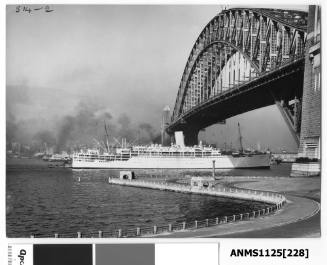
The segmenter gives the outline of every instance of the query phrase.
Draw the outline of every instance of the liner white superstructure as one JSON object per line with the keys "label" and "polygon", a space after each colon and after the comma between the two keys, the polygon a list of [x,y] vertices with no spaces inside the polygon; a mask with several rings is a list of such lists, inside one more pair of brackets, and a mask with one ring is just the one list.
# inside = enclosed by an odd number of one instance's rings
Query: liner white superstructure
{"label": "liner white superstructure", "polygon": [[175,146],[165,147],[158,145],[153,145],[149,146],[135,146],[128,148],[118,148],[115,153],[110,154],[106,153],[101,154],[98,150],[94,150],[90,149],[85,152],[74,153],[72,163],[72,168],[89,168],[132,169],[211,169],[213,166],[213,161],[215,161],[215,168],[220,169],[245,168],[270,168],[270,154],[246,154],[224,155],[217,149],[210,147],[199,146],[189,147],[185,147]]}

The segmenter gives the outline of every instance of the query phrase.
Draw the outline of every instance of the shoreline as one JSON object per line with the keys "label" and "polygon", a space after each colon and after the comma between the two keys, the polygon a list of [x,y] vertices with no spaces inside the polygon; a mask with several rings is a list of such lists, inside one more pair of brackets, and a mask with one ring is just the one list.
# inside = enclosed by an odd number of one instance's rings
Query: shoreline
{"label": "shoreline", "polygon": [[[272,233],[277,233],[281,237],[312,237],[316,238],[321,236],[320,225],[320,177],[310,178],[300,178],[280,177],[278,180],[264,177],[252,177],[243,176],[233,177],[229,176],[224,178],[225,185],[244,188],[254,188],[266,191],[281,192],[285,196],[288,201],[283,208],[271,215],[259,217],[255,219],[240,222],[224,224],[220,226],[200,229],[196,231],[183,231],[162,235],[156,235],[153,237],[166,237],[170,238],[189,237],[211,237],[228,238],[249,237],[253,238],[260,237],[273,238]],[[296,225],[306,220],[304,225]],[[288,236],[288,230],[292,231],[292,235]],[[311,197],[307,195],[311,193]]]}
{"label": "shoreline", "polygon": [[[214,187],[200,192],[203,194],[212,195],[212,189],[216,190],[216,196],[220,196],[219,194],[224,186],[224,191],[230,189],[230,193],[231,197],[236,198],[246,189],[255,194],[265,194],[266,200],[273,193],[279,194],[280,198],[286,198],[287,202],[283,207],[277,207],[276,211],[272,212],[268,216],[263,213],[255,218],[238,219],[233,218],[232,222],[226,222],[220,223],[215,226],[195,227],[188,227],[184,225],[182,229],[157,232],[157,227],[154,226],[155,232],[151,234],[138,235],[142,237],[156,237],[165,238],[176,237],[180,238],[189,237],[241,237],[243,233],[250,233],[255,234],[250,237],[256,237],[255,232],[266,229],[266,230],[274,228],[288,225],[312,218],[320,212],[320,202],[319,204],[320,195],[315,197],[315,199],[305,196],[308,191],[307,183],[308,179],[296,179],[288,177],[271,178],[254,176],[239,176],[233,177],[229,176],[227,177],[221,177]],[[166,188],[162,183],[145,181],[129,180],[120,180],[115,179],[108,181],[113,184],[132,186],[146,188],[152,188],[164,190],[170,190],[182,192],[179,185],[175,181],[176,188]],[[285,192],[283,189],[288,182],[293,183],[293,190]],[[314,185],[320,192],[320,178],[315,178]],[[319,233],[309,233],[308,237],[320,237],[320,230]],[[189,186],[187,192],[198,192]],[[307,187],[304,190],[298,189],[300,183],[302,187]],[[300,195],[291,195],[292,192],[300,193]],[[294,185],[294,180],[296,180],[297,185]],[[259,199],[257,198],[250,198],[253,200]]]}
{"label": "shoreline", "polygon": [[[299,197],[289,197],[290,201],[283,208],[271,215],[267,216],[262,216],[254,219],[244,220],[240,222],[223,224],[217,227],[203,228],[204,229],[179,231],[169,234],[154,235],[153,237],[164,238],[168,238],[201,237],[218,237],[222,238],[226,237],[235,238],[240,237],[244,233],[252,233],[251,237],[256,238],[256,232],[266,229],[270,229],[286,225],[295,224],[300,221],[306,220],[313,217],[320,212],[320,205],[312,200],[306,199]],[[307,207],[306,211],[300,213],[303,207]],[[314,235],[309,237],[318,237]],[[289,237],[286,234],[285,237]]]}
{"label": "shoreline", "polygon": [[[193,193],[206,196],[218,196],[228,197],[236,199],[244,199],[261,201],[265,201],[269,200],[274,206],[269,206],[253,212],[235,214],[235,215],[209,219],[188,221],[174,224],[168,224],[160,226],[155,225],[148,227],[136,227],[132,229],[120,229],[116,230],[91,232],[86,234],[78,232],[72,233],[69,237],[89,237],[117,237],[121,238],[128,237],[147,237],[151,238],[156,237],[165,238],[204,237],[228,237],[232,238],[243,237],[247,235],[251,238],[261,237],[260,233],[265,237],[319,237],[321,233],[320,230],[320,177],[306,178],[242,176],[220,176],[210,188],[202,188],[192,187],[186,184],[192,179],[182,179],[182,185],[179,178],[172,179],[162,178],[142,178],[139,180],[129,180],[113,179],[109,178],[109,182],[113,184],[132,186],[138,187],[187,193]],[[296,224],[304,221],[306,231],[302,231]],[[68,235],[62,234],[55,234],[55,237],[59,237],[63,238]],[[289,230],[292,230],[292,235],[287,234]],[[35,234],[36,238],[43,235]],[[269,233],[271,231],[280,236]],[[284,229],[284,233],[278,231]],[[286,230],[282,227],[287,227]]]}

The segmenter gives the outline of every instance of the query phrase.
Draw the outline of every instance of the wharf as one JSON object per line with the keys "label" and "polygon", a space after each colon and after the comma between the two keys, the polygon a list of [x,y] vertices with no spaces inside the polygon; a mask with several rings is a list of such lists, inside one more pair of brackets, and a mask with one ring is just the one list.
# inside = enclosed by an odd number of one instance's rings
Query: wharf
{"label": "wharf", "polygon": [[219,187],[196,187],[189,185],[178,184],[174,183],[160,182],[147,181],[139,180],[131,179],[133,180],[125,179],[109,178],[108,180],[109,184],[123,185],[128,186],[153,189],[186,193],[192,193],[197,194],[214,196],[247,200],[263,202],[276,205],[279,209],[286,201],[286,197],[282,195],[274,192],[266,191],[261,191],[241,188]]}
{"label": "wharf", "polygon": [[[271,204],[255,211],[236,213],[229,216],[220,216],[199,220],[186,220],[182,222],[175,222],[164,224],[153,224],[149,226],[140,226],[135,228],[77,232],[49,235],[34,234],[30,237],[97,237],[101,238],[124,237],[243,237],[243,235],[250,235],[250,237],[274,237],[273,235],[280,237],[320,237],[319,221],[320,203],[318,202],[320,197],[320,178],[299,178],[295,184],[293,179],[288,177],[261,177],[245,176],[220,178],[219,181],[201,177],[191,178],[191,185],[172,183],[166,182],[135,179],[133,175],[122,171],[121,178],[109,178],[109,184],[124,185],[134,187],[155,189],[179,192],[225,197],[248,200],[254,200]],[[211,183],[206,187],[200,185],[196,186],[192,185],[199,179],[198,183]]]}

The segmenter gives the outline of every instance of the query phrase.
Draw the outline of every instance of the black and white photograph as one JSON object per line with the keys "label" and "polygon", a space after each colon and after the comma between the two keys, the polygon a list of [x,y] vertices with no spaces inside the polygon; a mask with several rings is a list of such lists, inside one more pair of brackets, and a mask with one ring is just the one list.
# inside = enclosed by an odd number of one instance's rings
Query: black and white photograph
{"label": "black and white photograph", "polygon": [[194,5],[24,4],[6,5],[6,50],[5,163],[6,237],[11,238],[116,238],[118,242],[122,238],[321,238],[321,115],[322,111],[321,88],[321,9],[319,5]]}

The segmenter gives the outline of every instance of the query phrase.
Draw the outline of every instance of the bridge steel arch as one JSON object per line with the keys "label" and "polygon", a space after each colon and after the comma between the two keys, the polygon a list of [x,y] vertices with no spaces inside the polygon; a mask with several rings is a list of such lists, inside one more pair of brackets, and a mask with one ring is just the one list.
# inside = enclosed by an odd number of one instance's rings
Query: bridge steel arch
{"label": "bridge steel arch", "polygon": [[[171,122],[166,131],[170,134],[177,130],[184,130],[187,144],[196,144],[198,131],[216,122],[253,109],[276,103],[296,140],[299,139],[300,120],[298,116],[300,112],[301,88],[301,78],[296,78],[296,73],[303,72],[304,64],[304,56],[306,39],[307,13],[299,11],[286,10],[234,8],[228,10],[224,10],[213,18],[204,28],[194,43],[183,72],[171,118]],[[257,106],[238,107],[236,111],[230,111],[224,114],[222,109],[214,106],[223,102],[227,96],[231,99],[256,87],[265,85],[269,95],[270,100],[265,100]],[[248,73],[243,73],[244,79],[240,80],[240,75],[235,79],[235,71],[232,81],[229,77],[228,87],[223,88],[219,78],[230,59],[235,53],[243,57],[250,65]],[[275,82],[275,87],[282,78],[291,78],[288,80],[299,81],[296,88],[292,88],[292,92],[283,93],[279,88],[271,89],[274,85],[266,85],[271,82]],[[214,113],[213,117],[204,122],[203,116],[217,109],[221,114]],[[292,107],[286,103],[294,97]]]}

